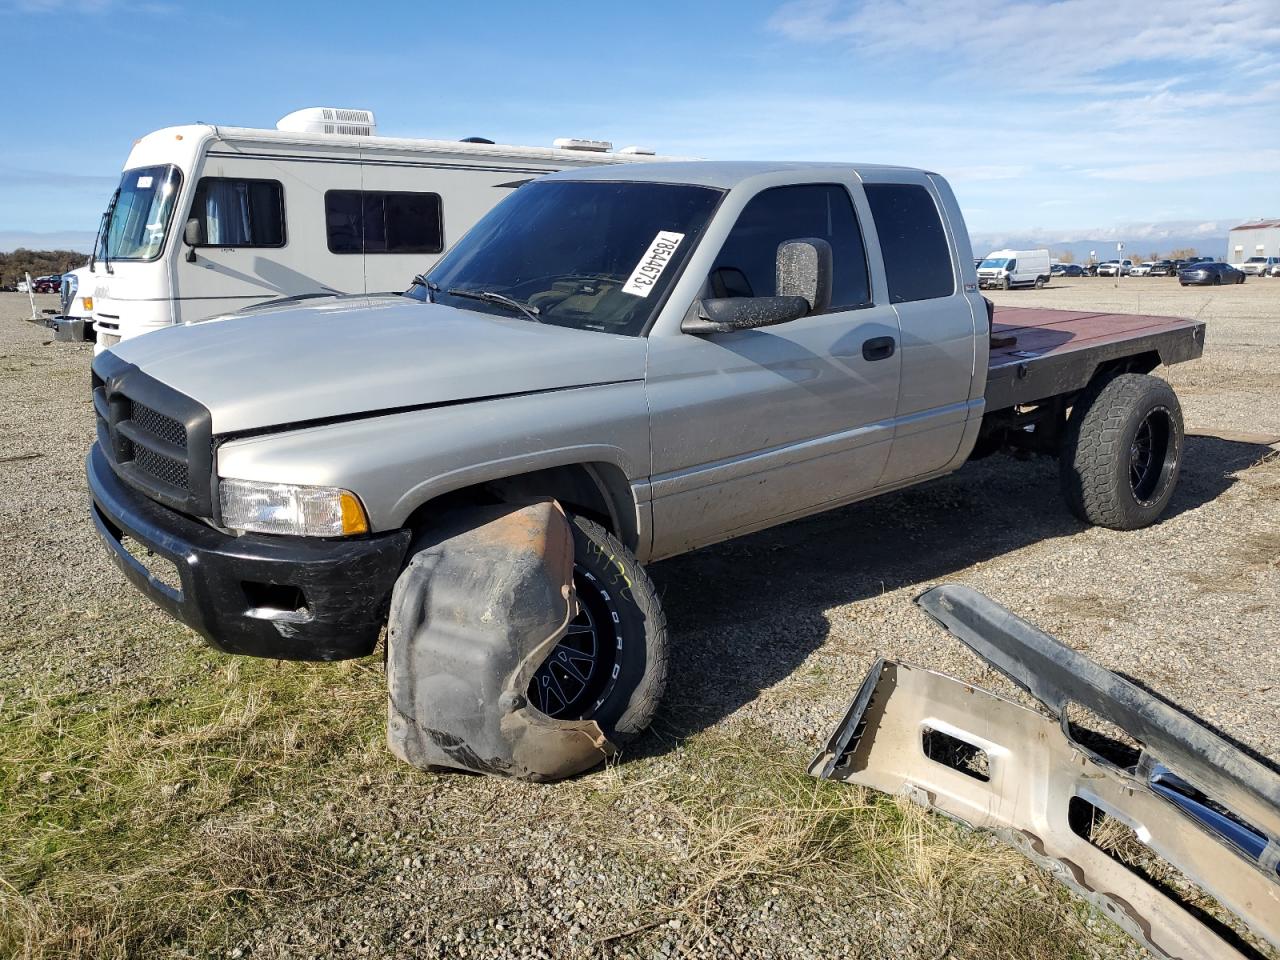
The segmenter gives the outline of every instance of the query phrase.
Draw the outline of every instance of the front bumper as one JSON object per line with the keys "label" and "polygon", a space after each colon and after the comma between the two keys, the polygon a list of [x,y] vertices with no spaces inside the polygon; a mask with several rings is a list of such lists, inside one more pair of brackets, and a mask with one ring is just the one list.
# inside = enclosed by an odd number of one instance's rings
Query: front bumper
{"label": "front bumper", "polygon": [[[121,482],[95,443],[86,462],[92,514],[98,534],[125,576],[155,604],[202,635],[211,645],[224,652],[291,660],[336,660],[368,655],[374,648],[385,617],[390,593],[407,551],[411,533],[407,529],[358,539],[333,540],[248,534],[238,537],[225,534],[156,503]],[[124,536],[173,565],[177,575],[167,579],[153,572],[123,546]]]}

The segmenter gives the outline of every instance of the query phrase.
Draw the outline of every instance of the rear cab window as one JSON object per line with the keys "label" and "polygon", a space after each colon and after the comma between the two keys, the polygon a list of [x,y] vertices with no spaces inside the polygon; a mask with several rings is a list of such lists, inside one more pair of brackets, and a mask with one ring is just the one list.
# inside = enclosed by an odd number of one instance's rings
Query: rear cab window
{"label": "rear cab window", "polygon": [[776,295],[776,260],[778,245],[793,240],[816,237],[831,244],[833,257],[833,285],[831,311],[861,308],[871,304],[869,276],[861,229],[847,188],[838,184],[802,184],[765,189],[747,203],[721,249],[708,277],[713,297],[766,297]]}
{"label": "rear cab window", "polygon": [[878,236],[884,262],[891,303],[895,304],[946,297],[955,293],[955,276],[950,247],[938,207],[929,191],[922,185],[897,183],[866,183],[864,187]]}

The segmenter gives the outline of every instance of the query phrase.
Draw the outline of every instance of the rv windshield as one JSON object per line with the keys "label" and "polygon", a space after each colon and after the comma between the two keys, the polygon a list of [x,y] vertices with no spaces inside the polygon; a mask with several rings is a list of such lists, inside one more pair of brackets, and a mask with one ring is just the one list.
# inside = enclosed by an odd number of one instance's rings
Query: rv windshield
{"label": "rv windshield", "polygon": [[110,218],[99,240],[98,258],[111,261],[124,260],[154,260],[160,255],[182,181],[181,172],[174,165],[161,165],[128,170],[123,173],[117,196],[110,210]]}
{"label": "rv windshield", "polygon": [[[521,188],[487,214],[424,278],[436,300],[464,309],[511,316],[513,307],[500,303],[492,294],[517,301],[543,323],[634,336],[640,335],[675,280],[720,199],[721,191],[690,185],[632,182],[536,181]],[[418,283],[406,295],[427,300],[426,284]]]}
{"label": "rv windshield", "polygon": [[982,261],[979,268],[1002,269],[1010,262],[1007,258],[987,258]]}

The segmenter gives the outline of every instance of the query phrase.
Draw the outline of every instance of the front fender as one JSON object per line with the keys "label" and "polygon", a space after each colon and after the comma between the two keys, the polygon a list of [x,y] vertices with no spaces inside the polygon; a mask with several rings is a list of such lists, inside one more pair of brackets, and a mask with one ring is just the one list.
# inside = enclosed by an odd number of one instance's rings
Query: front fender
{"label": "front fender", "polygon": [[216,462],[219,476],[270,482],[346,487],[356,493],[364,504],[374,531],[400,528],[418,507],[452,490],[539,470],[572,464],[605,463],[615,466],[631,485],[633,500],[645,502],[649,461],[648,415],[642,382],[628,382],[545,392],[532,396],[462,403],[389,415],[353,418],[338,423],[224,441],[218,448]]}

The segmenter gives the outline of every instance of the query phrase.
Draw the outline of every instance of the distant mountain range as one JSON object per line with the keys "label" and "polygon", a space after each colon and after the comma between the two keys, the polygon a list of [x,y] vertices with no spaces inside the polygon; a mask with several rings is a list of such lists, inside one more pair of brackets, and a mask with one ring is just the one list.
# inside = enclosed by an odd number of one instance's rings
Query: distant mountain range
{"label": "distant mountain range", "polygon": [[[1240,219],[1224,219],[1207,222],[1183,221],[1122,225],[1114,228],[1078,229],[1037,229],[1001,232],[984,232],[970,233],[975,257],[1000,248],[1025,249],[1048,248],[1054,258],[1069,250],[1076,262],[1086,262],[1092,250],[1102,260],[1117,258],[1116,242],[1125,242],[1125,256],[1141,259],[1153,252],[1167,254],[1173,250],[1191,248],[1201,255],[1225,256],[1229,229],[1244,221]],[[60,249],[90,252],[94,238],[92,231],[33,232],[21,231],[0,231],[0,251],[11,251],[18,248],[38,250]]]}
{"label": "distant mountain range", "polygon": [[1126,245],[1122,256],[1145,260],[1151,252],[1165,255],[1176,249],[1194,249],[1198,255],[1225,256],[1227,247],[1227,236],[1231,228],[1244,221],[1237,218],[1203,222],[1181,221],[1124,225],[1112,228],[1050,230],[1038,229],[1019,231],[970,233],[975,257],[997,249],[1029,249],[1048,248],[1052,257],[1060,257],[1063,252],[1070,252],[1076,262],[1086,262],[1093,250],[1099,260],[1119,258],[1116,248],[1118,241]]}
{"label": "distant mountain range", "polygon": [[34,250],[70,250],[83,252],[87,255],[91,250],[95,236],[94,231],[60,231],[54,232],[8,231],[0,230],[0,252],[10,252],[19,248]]}

